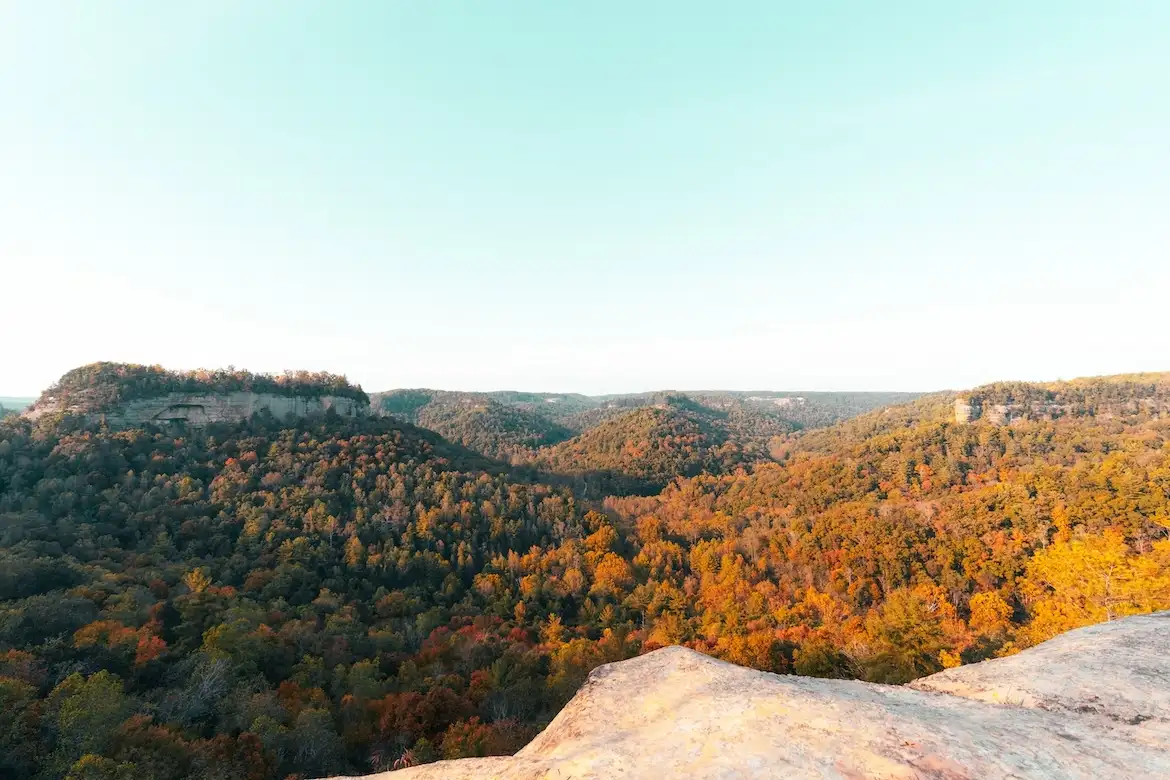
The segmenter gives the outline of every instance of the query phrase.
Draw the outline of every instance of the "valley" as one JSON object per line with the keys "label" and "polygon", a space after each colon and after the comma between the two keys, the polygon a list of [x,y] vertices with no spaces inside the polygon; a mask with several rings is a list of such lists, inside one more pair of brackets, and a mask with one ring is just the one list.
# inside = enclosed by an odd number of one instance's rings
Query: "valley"
{"label": "valley", "polygon": [[[5,417],[0,430],[0,777],[285,778],[371,773],[443,759],[513,754],[551,722],[596,667],[676,645],[764,672],[898,684],[1027,649],[1071,629],[1170,607],[1170,374],[1129,375],[1063,383],[993,385],[956,394],[659,393],[601,397],[404,390],[368,394],[338,375],[305,372],[277,377],[238,371],[182,373],[104,362],[71,371],[23,415]],[[146,418],[126,410],[182,405],[197,397],[219,416]],[[301,400],[292,405],[227,403],[237,395]],[[983,411],[957,418],[956,401]]]}

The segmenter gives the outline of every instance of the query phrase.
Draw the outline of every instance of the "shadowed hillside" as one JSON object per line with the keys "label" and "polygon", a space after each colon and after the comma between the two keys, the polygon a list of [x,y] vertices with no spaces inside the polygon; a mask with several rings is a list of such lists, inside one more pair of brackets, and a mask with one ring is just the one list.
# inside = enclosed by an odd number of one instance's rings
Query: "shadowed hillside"
{"label": "shadowed hillside", "polygon": [[501,403],[487,394],[459,393],[425,390],[398,390],[372,395],[372,406],[375,411],[430,429],[451,440],[490,457],[512,460],[532,450],[562,441],[572,436],[573,432],[545,417],[531,412],[523,407]]}

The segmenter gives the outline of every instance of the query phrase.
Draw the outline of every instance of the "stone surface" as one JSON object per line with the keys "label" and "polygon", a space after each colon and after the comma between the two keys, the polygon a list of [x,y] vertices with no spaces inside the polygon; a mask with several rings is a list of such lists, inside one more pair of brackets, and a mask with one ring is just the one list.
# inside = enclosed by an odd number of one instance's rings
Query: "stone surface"
{"label": "stone surface", "polygon": [[1166,652],[1170,642],[1170,612],[1119,619],[1070,632],[1016,655],[952,669],[912,682],[909,687],[979,700],[1078,716],[1094,716],[1104,721],[1104,729],[1114,725],[1138,727],[1126,731],[1136,738],[1170,748],[1170,662]]}
{"label": "stone surface", "polygon": [[[232,422],[245,419],[265,409],[278,418],[289,416],[308,416],[332,409],[342,416],[355,416],[368,414],[369,405],[353,398],[332,396],[292,396],[246,392],[231,392],[214,394],[191,394],[173,393],[158,397],[129,401],[106,413],[88,415],[94,419],[104,417],[109,425],[119,427],[135,425],[181,423],[196,426],[217,422]],[[31,418],[64,410],[49,403],[25,413]]]}
{"label": "stone surface", "polygon": [[447,761],[375,776],[386,780],[587,778],[800,778],[990,780],[996,778],[1115,778],[1170,777],[1170,744],[1160,729],[1145,726],[1165,724],[1170,660],[1162,651],[1170,637],[1170,617],[1163,615],[1131,618],[1070,633],[1013,657],[956,669],[901,687],[767,674],[718,661],[683,648],[669,648],[597,669],[570,703],[540,735],[514,757]]}

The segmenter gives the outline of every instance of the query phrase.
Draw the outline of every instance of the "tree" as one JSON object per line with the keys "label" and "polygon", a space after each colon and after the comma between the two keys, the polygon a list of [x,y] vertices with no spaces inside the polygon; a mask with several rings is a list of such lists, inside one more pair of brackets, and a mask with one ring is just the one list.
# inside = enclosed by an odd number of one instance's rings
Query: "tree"
{"label": "tree", "polygon": [[943,621],[953,617],[953,609],[932,594],[910,589],[901,589],[891,592],[879,608],[870,612],[866,622],[866,632],[872,644],[871,655],[865,661],[868,678],[878,682],[900,684],[938,671],[941,667],[940,654],[948,646]]}
{"label": "tree", "polygon": [[39,707],[36,688],[25,681],[7,677],[0,677],[0,777],[31,777],[34,773],[37,758]]}
{"label": "tree", "polygon": [[291,742],[294,747],[293,764],[297,771],[312,775],[321,775],[330,774],[342,768],[341,758],[343,754],[343,745],[334,727],[329,711],[321,709],[306,709],[298,715],[291,734]]}
{"label": "tree", "polygon": [[1067,630],[1132,614],[1137,614],[1170,607],[1170,541],[1156,542],[1147,554],[1135,554],[1119,532],[1111,529],[1100,535],[1053,543],[1033,556],[1027,567],[1027,573],[1022,587],[1032,619],[1023,635],[1027,643],[1038,643]]}
{"label": "tree", "polygon": [[55,711],[56,749],[59,764],[68,767],[86,754],[102,754],[110,747],[117,729],[131,712],[134,705],[126,697],[120,679],[106,671],[100,671],[87,678],[78,673],[71,674],[53,690],[49,698],[51,711]]}
{"label": "tree", "polygon": [[1004,635],[1009,629],[1011,625],[1010,618],[1012,614],[1012,609],[1000,595],[992,590],[973,595],[969,602],[970,617],[968,623],[971,631],[978,635],[991,638],[998,638]]}
{"label": "tree", "polygon": [[144,780],[144,776],[133,763],[117,761],[90,753],[83,756],[71,766],[64,780]]}

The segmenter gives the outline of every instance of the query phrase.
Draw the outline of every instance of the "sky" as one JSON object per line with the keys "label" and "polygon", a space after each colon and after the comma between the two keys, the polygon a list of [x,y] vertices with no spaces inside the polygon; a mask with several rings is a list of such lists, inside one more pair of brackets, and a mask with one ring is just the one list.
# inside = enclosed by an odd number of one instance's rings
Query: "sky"
{"label": "sky", "polygon": [[1170,369],[1170,4],[1162,0],[985,2],[494,0],[246,0],[0,0],[0,394],[33,396],[74,366],[99,360],[272,371],[299,368],[343,373],[369,391],[401,387],[617,392],[653,389],[932,390],[989,382]]}

